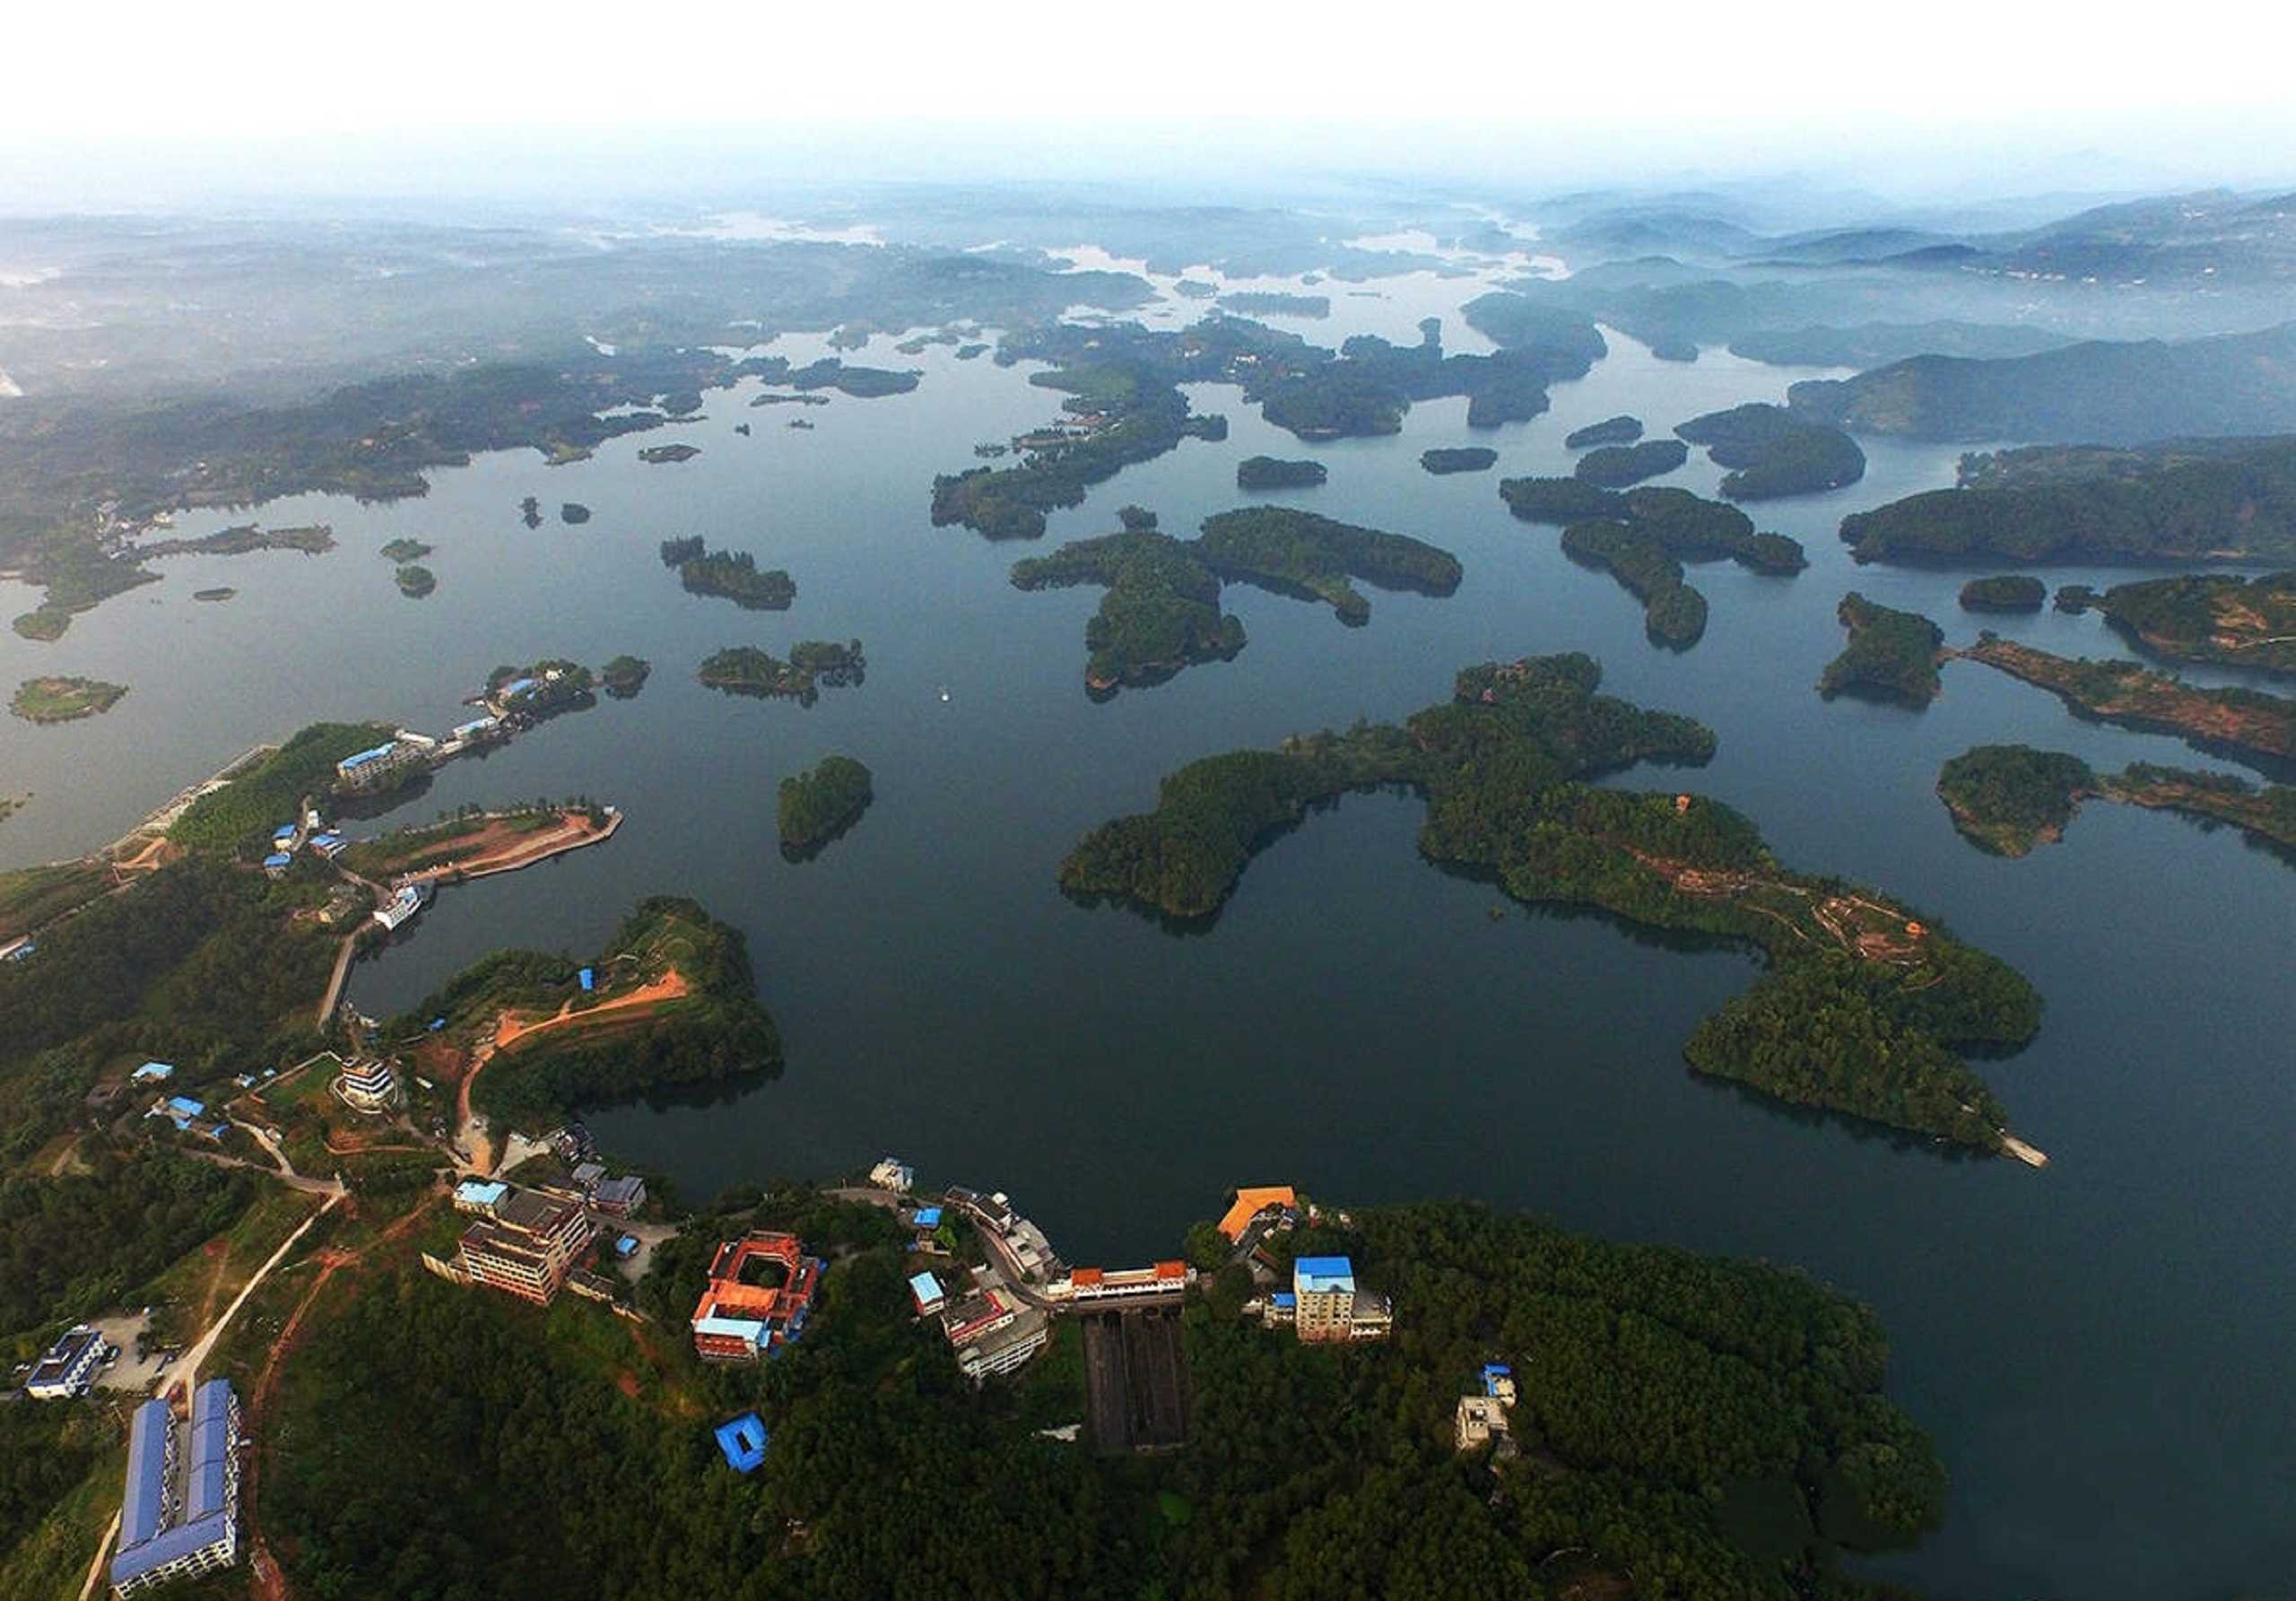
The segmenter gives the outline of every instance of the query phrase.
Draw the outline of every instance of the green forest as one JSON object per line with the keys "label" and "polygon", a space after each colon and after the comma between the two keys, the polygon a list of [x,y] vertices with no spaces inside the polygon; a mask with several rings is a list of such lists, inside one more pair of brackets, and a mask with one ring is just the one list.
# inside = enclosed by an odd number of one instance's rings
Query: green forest
{"label": "green forest", "polygon": [[2026,575],[1994,575],[1970,580],[1962,586],[1958,597],[1960,606],[1966,611],[1993,613],[2028,613],[2039,611],[2047,596],[2047,587],[2039,578]]}
{"label": "green forest", "polygon": [[807,640],[793,646],[790,659],[785,662],[753,646],[723,648],[704,659],[696,673],[699,682],[728,693],[764,698],[792,698],[809,707],[816,702],[822,687],[847,687],[862,683],[865,675],[865,660],[860,640],[841,643]]}
{"label": "green forest", "polygon": [[1942,690],[1937,664],[1944,639],[1941,629],[1925,616],[1881,605],[1852,590],[1842,600],[1837,613],[1848,635],[1844,650],[1825,666],[1818,683],[1819,693],[1828,700],[1845,693],[1920,708],[1934,700]]}
{"label": "green forest", "polygon": [[2114,585],[2092,603],[2116,630],[2152,654],[2173,660],[2255,668],[2279,674],[2296,674],[2296,570],[2244,579],[2230,574],[2187,575]]}
{"label": "green forest", "polygon": [[1486,471],[1497,463],[1497,451],[1485,447],[1464,447],[1460,448],[1434,448],[1422,451],[1419,459],[1422,469],[1435,476]]}
{"label": "green forest", "polygon": [[1328,470],[1324,464],[1311,460],[1278,458],[1264,455],[1256,455],[1239,461],[1234,477],[1239,490],[1261,491],[1318,486],[1327,481]]}
{"label": "green forest", "polygon": [[[322,1597],[372,1589],[447,1601],[559,1589],[629,1598],[688,1589],[732,1597],[1263,1596],[1427,1601],[1607,1595],[1626,1578],[1651,1601],[1882,1597],[1839,1571],[1839,1553],[1913,1544],[1942,1519],[1945,1475],[1926,1437],[1883,1393],[1887,1345],[1872,1313],[1795,1273],[1655,1247],[1612,1244],[1456,1203],[1357,1210],[1354,1231],[1304,1231],[1283,1249],[1347,1251],[1399,1307],[1396,1337],[1369,1347],[1313,1347],[1241,1317],[1223,1296],[1192,1301],[1183,1321],[1197,1442],[1167,1456],[1109,1458],[1035,1431],[1083,1418],[1082,1369],[1066,1336],[1026,1371],[977,1391],[961,1379],[937,1331],[915,1320],[902,1278],[913,1266],[875,1222],[779,1192],[753,1212],[731,1196],[661,1251],[639,1302],[682,1318],[713,1243],[751,1226],[796,1226],[832,1261],[805,1336],[764,1367],[703,1368],[675,1338],[650,1337],[571,1298],[547,1311],[447,1285],[404,1263],[333,1295],[285,1376],[261,1440],[265,1518],[291,1579]],[[1493,1359],[1516,1368],[1518,1460],[1453,1450],[1455,1401]],[[763,1466],[747,1477],[726,1469],[708,1433],[716,1420],[754,1406],[771,1436]]]}
{"label": "green forest", "polygon": [[1661,439],[1629,445],[1608,445],[1590,450],[1574,464],[1573,476],[1580,482],[1611,489],[1622,489],[1679,469],[1688,459],[1688,447],[1680,440]]}
{"label": "green forest", "polygon": [[699,536],[663,541],[659,549],[662,563],[678,572],[683,587],[690,593],[729,598],[744,610],[787,610],[794,602],[797,588],[787,570],[759,570],[752,553],[728,550],[709,552]]}
{"label": "green forest", "polygon": [[169,839],[187,848],[239,851],[266,843],[278,825],[299,818],[303,797],[326,796],[335,787],[336,764],[346,757],[391,740],[394,731],[388,725],[373,723],[309,725],[221,787],[196,799],[169,830]]}
{"label": "green forest", "polygon": [[857,760],[840,754],[831,754],[813,768],[783,779],[778,788],[778,825],[783,853],[811,856],[848,830],[874,797],[871,770]]}
{"label": "green forest", "polygon": [[1567,449],[1577,450],[1597,446],[1631,445],[1642,437],[1644,426],[1640,420],[1629,414],[1620,414],[1573,431],[1565,437],[1564,445]]}

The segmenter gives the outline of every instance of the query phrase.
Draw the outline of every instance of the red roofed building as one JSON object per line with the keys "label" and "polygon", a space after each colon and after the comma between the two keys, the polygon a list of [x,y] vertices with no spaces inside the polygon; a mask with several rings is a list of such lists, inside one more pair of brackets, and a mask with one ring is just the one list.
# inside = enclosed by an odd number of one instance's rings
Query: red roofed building
{"label": "red roofed building", "polygon": [[709,1361],[754,1361],[799,1336],[817,1291],[822,1263],[806,1256],[796,1235],[754,1231],[742,1239],[722,1244],[713,1258],[709,1280],[691,1318],[696,1354]]}
{"label": "red roofed building", "polygon": [[1067,1277],[1048,1284],[1046,1293],[1050,1300],[1083,1302],[1127,1300],[1180,1294],[1193,1279],[1193,1272],[1183,1260],[1161,1261],[1146,1268],[1109,1271],[1095,1267],[1074,1268]]}

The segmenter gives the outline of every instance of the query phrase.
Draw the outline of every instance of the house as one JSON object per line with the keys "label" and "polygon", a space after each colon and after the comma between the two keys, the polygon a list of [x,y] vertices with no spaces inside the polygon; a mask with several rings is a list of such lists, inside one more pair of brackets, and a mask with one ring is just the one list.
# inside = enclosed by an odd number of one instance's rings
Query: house
{"label": "house", "polygon": [[1264,1323],[1270,1327],[1292,1325],[1296,1322],[1298,1296],[1292,1292],[1274,1292],[1268,1296],[1263,1307],[1262,1315]]}
{"label": "house", "polygon": [[709,1277],[690,1320],[696,1353],[705,1361],[756,1361],[801,1335],[818,1288],[823,1263],[806,1256],[796,1235],[755,1231],[741,1240],[723,1242],[713,1258]]}
{"label": "house", "polygon": [[73,1327],[57,1340],[35,1364],[24,1386],[26,1395],[36,1400],[72,1399],[85,1394],[91,1387],[93,1374],[108,1349],[104,1338],[99,1331],[83,1325]]}
{"label": "house", "polygon": [[147,1061],[129,1075],[131,1082],[163,1082],[171,1076],[175,1071],[173,1065],[156,1061]]}
{"label": "house", "polygon": [[614,1216],[628,1217],[642,1208],[647,1198],[643,1179],[633,1174],[607,1179],[597,1184],[592,1194],[592,1203],[600,1211]]}
{"label": "house", "polygon": [[200,1385],[194,1396],[189,1427],[179,1431],[167,1402],[154,1398],[138,1408],[132,1422],[125,1497],[111,1575],[114,1589],[123,1597],[230,1565],[237,1560],[241,1434],[239,1405],[230,1381],[219,1379]]}
{"label": "house", "polygon": [[912,1167],[890,1155],[879,1161],[870,1170],[868,1178],[872,1186],[899,1193],[906,1193],[912,1186],[915,1175]]}
{"label": "house", "polygon": [[312,837],[309,842],[311,848],[324,857],[331,859],[346,848],[348,842],[338,833],[325,831]]}
{"label": "house", "polygon": [[1458,1400],[1455,1420],[1456,1449],[1461,1452],[1471,1450],[1497,1439],[1505,1439],[1509,1433],[1508,1405],[1491,1396],[1463,1396]]}
{"label": "house", "polygon": [[1082,1304],[1131,1301],[1180,1295],[1196,1275],[1183,1260],[1160,1261],[1145,1268],[1120,1270],[1079,1267],[1046,1286],[1047,1298]]}
{"label": "house", "polygon": [[593,1160],[576,1164],[571,1170],[571,1178],[576,1187],[587,1195],[605,1177],[606,1170],[603,1164]]}
{"label": "house", "polygon": [[[484,1215],[464,1232],[451,1267],[463,1281],[486,1284],[539,1304],[549,1305],[563,1285],[575,1260],[591,1243],[592,1229],[581,1207],[576,1204],[501,1185],[502,1194],[485,1204]],[[467,1184],[457,1188],[455,1204],[463,1210],[476,1210],[464,1200]]]}
{"label": "house", "polygon": [[292,857],[287,853],[274,851],[265,857],[262,865],[263,870],[267,876],[275,880],[283,876],[292,865]]}
{"label": "house", "polygon": [[947,1305],[946,1293],[932,1272],[920,1271],[909,1278],[909,1286],[918,1312],[921,1316],[932,1316],[944,1310]]}
{"label": "house", "polygon": [[718,1425],[714,1431],[716,1440],[729,1466],[737,1472],[746,1474],[753,1471],[763,1462],[770,1436],[755,1412],[749,1412]]}

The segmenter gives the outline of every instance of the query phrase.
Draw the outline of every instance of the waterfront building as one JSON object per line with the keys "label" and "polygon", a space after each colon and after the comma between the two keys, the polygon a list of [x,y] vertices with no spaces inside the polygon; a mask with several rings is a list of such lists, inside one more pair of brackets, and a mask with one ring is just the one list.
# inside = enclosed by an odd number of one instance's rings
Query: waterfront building
{"label": "waterfront building", "polygon": [[1183,1260],[1166,1260],[1144,1268],[1121,1270],[1080,1267],[1047,1285],[1048,1299],[1088,1304],[1179,1295],[1196,1276]]}
{"label": "waterfront building", "polygon": [[647,1198],[644,1180],[639,1175],[630,1174],[604,1179],[596,1186],[591,1196],[593,1205],[602,1213],[619,1217],[628,1217],[642,1208]]}
{"label": "waterfront building", "polygon": [[428,753],[419,743],[404,737],[396,737],[390,741],[345,758],[335,765],[339,787],[353,791],[370,790],[383,786],[411,767],[422,764]]}
{"label": "waterfront building", "polygon": [[[507,1193],[484,1204],[482,1220],[472,1223],[462,1237],[453,1267],[466,1281],[490,1285],[538,1304],[549,1305],[563,1285],[574,1262],[591,1241],[592,1230],[580,1205],[503,1186]],[[481,1209],[466,1202],[460,1188],[455,1203],[465,1210]]]}
{"label": "waterfront building", "polygon": [[400,886],[394,892],[390,900],[372,912],[373,918],[387,930],[396,930],[416,915],[428,904],[434,892],[428,881],[416,881]]}
{"label": "waterfront building", "polygon": [[239,1555],[240,1412],[230,1381],[219,1379],[200,1385],[194,1396],[189,1427],[179,1431],[166,1401],[153,1398],[139,1407],[132,1422],[125,1498],[111,1576],[115,1590],[123,1597],[231,1565]]}
{"label": "waterfront building", "polygon": [[1239,1188],[1235,1200],[1218,1224],[1221,1232],[1233,1244],[1240,1241],[1247,1227],[1262,1214],[1270,1211],[1296,1214],[1297,1201],[1295,1190],[1290,1185]]}
{"label": "waterfront building", "polygon": [[796,1235],[755,1231],[742,1239],[722,1243],[713,1258],[708,1280],[690,1320],[696,1353],[707,1361],[756,1361],[800,1336],[812,1307],[824,1264],[806,1255]]}
{"label": "waterfront building", "polygon": [[874,1186],[898,1193],[906,1193],[914,1183],[914,1170],[910,1166],[890,1155],[878,1162],[870,1170],[869,1182]]}
{"label": "waterfront building", "polygon": [[85,1394],[91,1385],[93,1375],[107,1349],[106,1340],[99,1331],[83,1325],[73,1327],[57,1340],[36,1363],[24,1387],[26,1395],[36,1400],[71,1399]]}

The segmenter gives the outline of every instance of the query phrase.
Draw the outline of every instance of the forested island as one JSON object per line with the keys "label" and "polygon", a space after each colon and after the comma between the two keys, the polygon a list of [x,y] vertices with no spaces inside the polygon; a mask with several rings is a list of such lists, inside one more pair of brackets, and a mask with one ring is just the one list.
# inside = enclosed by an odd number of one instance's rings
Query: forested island
{"label": "forested island", "polygon": [[617,700],[631,700],[641,691],[650,673],[650,661],[622,653],[608,659],[600,670],[599,680],[609,697]]}
{"label": "forested island", "polygon": [[379,554],[395,564],[405,564],[418,561],[432,553],[434,546],[422,541],[407,537],[399,537],[392,540],[380,547]]}
{"label": "forested island", "polygon": [[9,709],[17,717],[37,724],[57,724],[105,713],[127,692],[126,686],[81,676],[42,676],[22,680],[12,699]]}
{"label": "forested island", "polygon": [[1567,449],[1577,450],[1596,446],[1630,445],[1640,439],[1645,427],[1640,420],[1630,414],[1620,414],[1573,431],[1565,437],[1564,445]]}
{"label": "forested island", "polygon": [[1246,581],[1280,595],[1327,601],[1344,622],[1359,625],[1370,617],[1370,602],[1348,581],[1352,578],[1386,588],[1445,596],[1456,590],[1461,573],[1456,557],[1413,538],[1355,526],[1290,508],[1261,507],[1229,511],[1206,519],[1196,540],[1182,542],[1144,526],[1069,544],[1048,557],[1022,560],[1012,569],[1011,582],[1025,591],[1091,583],[1109,589],[1086,631],[1088,692],[1104,697],[1121,686],[1153,684],[1197,662],[1231,659],[1246,642],[1242,623],[1219,608],[1222,581]]}
{"label": "forested island", "polygon": [[1826,666],[1817,686],[1822,696],[1829,700],[1844,693],[1921,708],[1935,699],[1942,689],[1938,671],[1944,642],[1943,631],[1926,616],[1880,605],[1852,590],[1838,607],[1838,617],[1849,634],[1845,649]]}
{"label": "forested island", "polygon": [[1528,522],[1563,525],[1598,520],[1622,523],[1656,543],[1668,556],[1691,563],[1727,558],[1760,573],[1791,576],[1808,565],[1800,543],[1779,534],[1756,531],[1750,518],[1738,508],[1709,500],[1682,488],[1645,486],[1620,492],[1568,478],[1526,477],[1500,481],[1499,493],[1516,517]]}
{"label": "forested island", "polygon": [[2219,574],[2177,577],[2115,585],[2088,603],[2105,613],[2109,623],[2146,652],[2173,660],[2253,668],[2277,674],[2296,674],[2296,570],[2246,579]]}
{"label": "forested island", "polygon": [[1654,537],[1631,525],[1613,521],[1589,521],[1570,525],[1561,535],[1561,549],[1576,561],[1609,572],[1644,605],[1647,634],[1653,641],[1676,649],[1687,649],[1701,637],[1707,622],[1707,603],[1702,594],[1683,581],[1683,568]]}
{"label": "forested island", "polygon": [[227,601],[235,597],[238,592],[235,587],[224,586],[200,589],[193,592],[192,599],[201,602],[217,602]]}
{"label": "forested island", "polygon": [[2047,587],[2039,578],[2024,575],[1997,575],[1973,579],[1963,585],[1959,593],[1958,605],[1965,611],[1999,613],[2031,613],[2039,611],[2047,596]]}
{"label": "forested island", "polygon": [[1944,764],[1936,789],[1960,832],[1984,849],[2006,857],[2024,857],[2037,843],[2057,841],[2084,799],[2095,798],[2178,812],[2203,820],[2205,825],[2228,824],[2275,848],[2283,859],[2296,864],[2296,787],[2275,784],[2257,787],[2233,775],[2136,763],[2114,775],[2099,775],[2077,756],[2018,745],[1977,746]]}
{"label": "forested island", "polygon": [[728,598],[744,610],[787,610],[794,602],[797,588],[787,570],[759,570],[750,552],[709,551],[700,535],[662,541],[658,551],[664,565],[678,572],[683,586],[689,593]]}
{"label": "forested island", "polygon": [[[561,503],[561,522],[568,526],[578,526],[587,523],[592,518],[591,509],[580,503],[569,501]],[[737,431],[745,431],[747,424],[737,427]]]}
{"label": "forested island", "polygon": [[1841,380],[1806,380],[1789,387],[1789,405],[1805,416],[1858,431],[1927,440],[1979,442],[2008,439],[2123,444],[2179,436],[2232,436],[2284,432],[2296,427],[2296,321],[2260,332],[2182,341],[2090,341],[2026,355],[1987,360],[1921,354]]}
{"label": "forested island", "polygon": [[780,780],[778,792],[778,823],[781,852],[792,859],[809,859],[848,831],[874,799],[873,779],[870,770],[857,760],[840,754],[831,754],[810,770]]}
{"label": "forested island", "polygon": [[1678,439],[1652,439],[1631,445],[1601,446],[1580,457],[1574,466],[1574,477],[1583,483],[1611,489],[1622,489],[1676,470],[1688,460],[1688,447]]}
{"label": "forested island", "polygon": [[1755,403],[1703,415],[1679,425],[1674,431],[1681,439],[1706,447],[1712,462],[1730,469],[1720,484],[1721,494],[1734,500],[1766,500],[1836,490],[1862,479],[1866,466],[1863,450],[1841,430],[1796,415],[1784,407]]}
{"label": "forested island", "polygon": [[324,553],[336,546],[331,525],[308,525],[269,530],[253,523],[235,526],[196,538],[170,538],[135,545],[130,558],[138,561],[183,554],[235,555],[270,550],[291,550],[308,554]]}
{"label": "forested island", "polygon": [[2143,730],[2179,735],[2197,749],[2230,755],[2277,778],[2296,762],[2296,700],[2244,688],[2204,689],[2132,662],[2066,658],[1987,633],[1959,656],[1992,666],[2052,692],[2078,716]]}
{"label": "forested island", "polygon": [[1926,492],[1844,518],[1839,534],[1860,562],[2151,562],[2296,559],[2296,435],[2267,439],[2182,441],[2124,449],[2039,447],[1963,457],[1955,489]]}
{"label": "forested island", "polygon": [[411,563],[396,570],[395,581],[401,594],[408,598],[422,598],[430,594],[437,587],[436,575],[426,567]]}
{"label": "forested island", "polygon": [[1422,451],[1419,460],[1422,469],[1432,474],[1440,475],[1486,471],[1497,462],[1497,451],[1486,447],[1436,448]]}
{"label": "forested island", "polygon": [[637,454],[640,461],[654,465],[683,463],[700,454],[700,448],[685,443],[674,443],[640,448]]}
{"label": "forested island", "polygon": [[1522,901],[1596,906],[1634,922],[1752,944],[1770,953],[1772,971],[1699,1027],[1684,1048],[1692,1066],[1799,1103],[1822,1107],[1985,1151],[2010,1150],[1998,1102],[1952,1048],[2020,1046],[2038,1029],[2040,1000],[2020,974],[1874,892],[1780,868],[1745,817],[1704,796],[1590,787],[1582,779],[1642,761],[1704,762],[1716,748],[1712,733],[1689,718],[1645,710],[1596,693],[1601,669],[1584,655],[1472,666],[1458,674],[1453,699],[1395,726],[1371,724],[1206,759],[1166,776],[1154,811],[1107,823],[1084,838],[1060,866],[1063,889],[1084,900],[1113,896],[1171,918],[1201,919],[1217,911],[1253,853],[1314,809],[1349,791],[1401,783],[1426,796],[1429,814],[1419,848],[1431,861],[1492,874]]}
{"label": "forested island", "polygon": [[1315,460],[1277,458],[1264,455],[1256,455],[1239,460],[1235,473],[1237,488],[1249,492],[1318,486],[1327,481],[1328,470],[1325,465]]}
{"label": "forested island", "polygon": [[788,368],[785,357],[780,372],[768,367],[762,374],[765,383],[791,387],[803,396],[826,387],[857,399],[882,398],[913,391],[920,382],[919,373],[849,365],[834,357],[821,359],[802,368]]}
{"label": "forested island", "polygon": [[792,648],[791,658],[785,662],[752,646],[726,648],[706,657],[696,674],[700,683],[734,694],[795,699],[808,707],[816,702],[821,687],[844,687],[863,683],[866,666],[860,640],[841,644],[831,641],[803,640]]}

